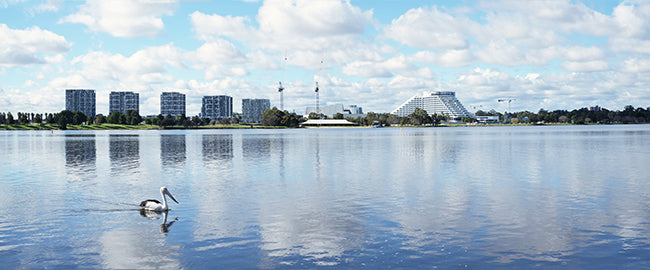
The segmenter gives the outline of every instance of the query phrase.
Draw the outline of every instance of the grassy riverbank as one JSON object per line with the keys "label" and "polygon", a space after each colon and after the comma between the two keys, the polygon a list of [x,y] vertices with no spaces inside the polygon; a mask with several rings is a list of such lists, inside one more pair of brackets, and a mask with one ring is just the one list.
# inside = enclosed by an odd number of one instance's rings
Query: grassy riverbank
{"label": "grassy riverbank", "polygon": [[[67,130],[150,130],[173,129],[270,129],[287,128],[285,127],[272,127],[262,126],[240,125],[220,125],[198,126],[190,126],[186,127],[182,126],[171,126],[163,128],[157,125],[133,125],[111,124],[100,124],[98,125],[67,125]],[[0,130],[61,130],[58,124],[24,124],[20,125],[16,124],[14,125],[0,125]]]}
{"label": "grassy riverbank", "polygon": [[[197,126],[190,126],[186,127],[182,126],[175,126],[161,127],[157,125],[133,125],[111,124],[101,124],[97,125],[68,125],[66,130],[152,130],[175,129],[285,129],[290,127],[280,126],[269,126],[247,125],[219,125]],[[472,125],[464,124],[440,124],[435,126],[429,125],[419,126],[413,125],[391,126],[387,126],[387,128],[410,128],[433,127],[483,127],[506,126],[537,126],[542,125],[546,126],[563,125],[573,125],[575,124],[563,123],[547,123],[543,124],[521,123],[515,124],[476,124]],[[20,125],[16,124],[14,125],[0,125],[0,130],[61,130],[58,124],[26,124]],[[348,128],[352,127],[363,128],[369,128],[372,126],[333,126],[329,128],[339,128],[344,127]],[[612,125],[610,124],[603,124],[591,123],[590,125]],[[320,127],[309,127],[312,128],[325,128],[325,126]]]}

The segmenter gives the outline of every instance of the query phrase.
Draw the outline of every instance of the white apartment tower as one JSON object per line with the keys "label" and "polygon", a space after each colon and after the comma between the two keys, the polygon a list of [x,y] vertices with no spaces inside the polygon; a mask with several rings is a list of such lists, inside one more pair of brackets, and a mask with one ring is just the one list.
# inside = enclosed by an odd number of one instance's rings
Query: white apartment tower
{"label": "white apartment tower", "polygon": [[122,92],[112,91],[109,96],[109,114],[114,111],[118,111],[125,115],[127,110],[134,110],[139,112],[139,94],[132,92]]}
{"label": "white apartment tower", "polygon": [[165,116],[169,115],[176,116],[180,116],[186,113],[186,98],[184,94],[177,92],[164,92],[161,94],[160,105],[161,115]]}
{"label": "white apartment tower", "polygon": [[202,102],[201,117],[205,118],[209,118],[210,120],[215,121],[226,119],[232,119],[233,113],[233,102],[232,97],[223,95],[216,96],[203,96]]}
{"label": "white apartment tower", "polygon": [[96,113],[96,99],[95,90],[89,89],[66,89],[66,102],[65,106],[66,110],[73,112],[80,111],[87,116],[95,117]]}

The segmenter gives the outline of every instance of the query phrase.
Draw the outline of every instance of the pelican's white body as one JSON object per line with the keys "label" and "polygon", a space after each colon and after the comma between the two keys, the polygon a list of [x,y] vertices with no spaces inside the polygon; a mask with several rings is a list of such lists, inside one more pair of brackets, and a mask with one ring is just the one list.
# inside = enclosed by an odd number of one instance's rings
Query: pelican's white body
{"label": "pelican's white body", "polygon": [[162,204],[160,201],[153,199],[146,200],[141,202],[140,206],[147,210],[156,211],[160,212],[169,210],[169,209],[166,196],[169,196],[174,202],[178,203],[176,200],[167,189],[166,187],[161,187],[160,190],[161,195],[162,199]]}

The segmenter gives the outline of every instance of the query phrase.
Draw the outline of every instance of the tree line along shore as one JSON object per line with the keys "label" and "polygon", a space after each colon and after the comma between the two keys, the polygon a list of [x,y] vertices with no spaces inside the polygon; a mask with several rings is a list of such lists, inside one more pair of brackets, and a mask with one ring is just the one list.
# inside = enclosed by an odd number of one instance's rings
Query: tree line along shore
{"label": "tree line along shore", "polygon": [[[214,121],[197,116],[187,117],[183,115],[176,117],[169,115],[143,118],[136,110],[129,110],[125,114],[116,111],[111,113],[107,116],[99,115],[95,117],[86,115],[79,111],[73,112],[66,110],[56,113],[26,113],[18,112],[16,116],[9,112],[0,112],[0,129],[11,130],[44,130],[65,129],[84,130],[120,129],[194,129],[217,128],[296,128],[309,119],[327,119],[326,115],[313,113],[306,117],[274,108],[264,111],[261,123],[246,123],[237,118]],[[548,111],[541,108],[537,113],[527,111],[508,113],[500,113],[493,110],[486,112],[479,110],[474,114],[478,116],[499,116],[499,124],[641,124],[650,122],[650,108],[638,108],[628,105],[622,110],[614,111],[598,107],[576,109],[571,111],[563,110]],[[345,119],[359,126],[440,126],[476,124],[476,119],[469,117],[458,119],[449,119],[447,115],[429,114],[423,109],[417,109],[408,116],[402,117],[388,113],[377,113],[369,112],[363,117],[351,118],[339,113],[334,115],[333,119]]]}

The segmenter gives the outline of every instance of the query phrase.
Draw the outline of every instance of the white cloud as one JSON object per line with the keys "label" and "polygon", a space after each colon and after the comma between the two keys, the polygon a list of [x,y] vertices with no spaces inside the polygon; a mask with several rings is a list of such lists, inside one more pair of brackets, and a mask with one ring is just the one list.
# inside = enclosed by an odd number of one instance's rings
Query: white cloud
{"label": "white cloud", "polygon": [[27,80],[26,82],[25,80],[24,86],[29,87],[33,87],[38,86],[38,83],[37,83],[32,80]]}
{"label": "white cloud", "polygon": [[569,71],[576,72],[586,72],[605,71],[609,69],[608,63],[604,61],[600,61],[566,61],[561,64],[563,68]]}
{"label": "white cloud", "polygon": [[193,28],[199,38],[203,40],[207,40],[220,36],[228,37],[241,42],[252,48],[258,48],[280,52],[299,49],[304,50],[322,51],[334,45],[341,47],[351,42],[346,40],[363,33],[366,26],[372,22],[372,11],[363,11],[346,1],[333,0],[317,1],[299,0],[287,1],[272,0],[264,2],[256,17],[259,28],[252,27],[250,18],[246,17],[221,16],[215,14],[211,15],[195,12],[190,15]]}
{"label": "white cloud", "polygon": [[650,61],[649,59],[639,58],[632,58],[624,61],[621,65],[621,70],[625,72],[636,73],[641,73],[650,72]]}
{"label": "white cloud", "polygon": [[205,80],[212,80],[229,76],[243,77],[250,73],[243,67],[248,61],[247,56],[231,43],[222,39],[213,39],[205,43],[194,51],[186,54],[186,56],[192,63],[192,68],[199,70],[205,70]]}
{"label": "white cloud", "polygon": [[631,38],[647,39],[650,35],[650,19],[647,17],[650,16],[650,6],[646,1],[645,3],[633,4],[623,3],[615,8],[612,14],[616,22],[621,29],[621,36]]}
{"label": "white cloud", "polygon": [[648,91],[645,86],[650,82],[646,73],[626,73],[610,70],[597,74],[587,72],[561,73],[546,74],[530,73],[523,76],[512,76],[508,73],[492,69],[484,69],[476,68],[466,72],[450,85],[450,88],[456,90],[457,96],[465,106],[474,105],[481,105],[484,110],[495,109],[502,112],[508,109],[508,104],[496,102],[501,98],[515,98],[510,105],[512,111],[520,111],[524,110],[535,111],[541,108],[549,110],[580,108],[586,106],[599,105],[609,109],[622,109],[624,105],[631,104],[648,106],[621,94],[634,92],[634,96],[648,96]]}
{"label": "white cloud", "polygon": [[213,64],[217,64],[240,63],[247,61],[245,55],[231,43],[225,40],[221,39],[218,39],[205,43],[194,52],[193,59],[193,63]]}
{"label": "white cloud", "polygon": [[347,75],[370,78],[383,77],[391,77],[395,75],[424,79],[432,78],[434,73],[427,67],[419,67],[413,64],[412,57],[399,54],[384,61],[357,61],[347,64],[342,68],[342,72]]}
{"label": "white cloud", "polygon": [[593,46],[589,47],[573,46],[575,47],[565,48],[564,51],[564,58],[568,60],[575,61],[586,61],[598,59],[603,59],[605,56],[605,54],[601,48]]}
{"label": "white cloud", "polygon": [[54,55],[55,56],[68,52],[72,46],[64,37],[49,31],[41,29],[36,26],[22,30],[11,29],[6,24],[0,24],[0,52],[0,65],[10,66],[36,64],[43,64],[49,61],[41,55],[45,54],[48,56]]}
{"label": "white cloud", "polygon": [[222,78],[235,77],[241,77],[246,76],[250,73],[245,68],[241,67],[231,67],[219,65],[214,65],[209,67],[205,71],[205,80],[213,80]]}
{"label": "white cloud", "polygon": [[[324,103],[340,102],[359,105],[376,112],[389,111],[416,93],[435,89],[438,84],[455,91],[463,103],[502,110],[496,99],[506,97],[517,97],[512,109],[574,108],[580,104],[598,102],[602,106],[622,106],[616,104],[628,101],[612,94],[616,88],[640,100],[649,96],[650,61],[646,59],[650,51],[650,5],[642,1],[625,1],[614,8],[611,15],[598,12],[579,2],[563,1],[518,1],[514,0],[478,1],[470,5],[458,7],[439,6],[427,7],[413,6],[410,10],[381,22],[374,18],[373,9],[365,10],[346,0],[271,0],[245,6],[258,6],[257,14],[230,15],[228,10],[211,11],[219,14],[208,14],[197,2],[182,8],[200,7],[183,14],[173,14],[184,1],[90,1],[77,2],[78,12],[65,17],[59,22],[82,23],[91,31],[104,32],[117,37],[159,37],[178,28],[164,28],[175,19],[190,20],[192,33],[176,45],[162,38],[130,40],[127,49],[135,53],[119,53],[112,48],[114,40],[102,40],[106,35],[91,35],[90,41],[81,33],[75,33],[79,27],[66,28],[65,37],[35,26],[19,30],[0,23],[0,72],[8,78],[29,72],[32,77],[18,79],[3,88],[13,107],[30,107],[39,109],[38,101],[54,111],[61,109],[64,88],[93,88],[98,90],[98,111],[106,110],[108,95],[101,92],[110,89],[127,89],[141,92],[143,113],[157,113],[159,94],[162,89],[187,92],[196,103],[187,108],[190,115],[200,111],[200,95],[223,93],[232,95],[236,104],[244,97],[266,97],[279,106],[279,95],[274,90],[280,73],[286,88],[285,108],[301,110],[313,102],[313,80],[320,81]],[[56,5],[60,0],[45,0],[38,3],[24,4],[26,12],[59,12],[64,9]],[[96,49],[74,47],[66,38],[82,46],[87,43],[102,44]],[[20,97],[19,87],[34,92]],[[0,5],[13,5],[16,1],[2,1]],[[452,82],[438,82],[437,78],[450,78]],[[27,96],[46,96],[39,100]],[[72,25],[59,25],[61,29]],[[183,36],[173,31],[173,36]]]}
{"label": "white cloud", "polygon": [[276,64],[264,66],[283,66],[282,59],[287,58],[286,64],[302,68],[315,69],[321,68],[320,62],[324,60],[328,66],[357,61],[368,61],[381,59],[378,53],[387,49],[360,39],[366,27],[373,23],[372,18],[372,11],[363,11],[346,1],[333,0],[317,1],[298,0],[290,1],[282,1],[272,0],[264,2],[255,18],[257,28],[249,17],[223,16],[214,14],[209,15],[194,11],[190,16],[194,31],[199,39],[209,41],[225,37],[241,44],[247,49],[277,56]]}
{"label": "white cloud", "polygon": [[469,44],[467,36],[467,31],[474,23],[469,20],[454,17],[448,14],[439,11],[436,6],[429,9],[425,8],[411,9],[397,19],[393,20],[391,25],[386,29],[384,34],[390,38],[407,45],[416,48],[439,49],[452,49],[456,50],[468,48]]}
{"label": "white cloud", "polygon": [[469,50],[448,50],[438,56],[436,63],[443,66],[448,67],[455,67],[466,66],[472,63],[476,59]]}
{"label": "white cloud", "polygon": [[87,0],[86,4],[81,6],[79,12],[65,17],[60,22],[78,23],[85,24],[90,30],[100,32],[105,32],[117,37],[133,38],[134,37],[156,37],[164,28],[164,24],[162,20],[162,16],[167,15],[172,15],[177,3],[173,0],[150,1],[140,0],[135,1],[125,0],[114,0],[110,1],[92,0]]}
{"label": "white cloud", "polygon": [[246,58],[248,61],[250,67],[256,70],[278,70],[282,68],[282,67],[278,61],[275,61],[279,58],[281,59],[282,57],[272,54],[268,54],[260,50],[255,50],[246,54]]}
{"label": "white cloud", "polygon": [[231,37],[241,41],[248,40],[250,36],[255,30],[247,26],[246,24],[250,23],[250,19],[245,17],[221,16],[216,14],[210,15],[195,11],[190,16],[193,27],[199,39],[204,40],[210,40],[216,37],[222,36]]}
{"label": "white cloud", "polygon": [[63,4],[63,0],[47,0],[42,3],[34,7],[29,10],[29,13],[33,16],[40,13],[49,12],[57,12],[62,5]]}
{"label": "white cloud", "polygon": [[421,92],[422,89],[426,89],[427,88],[427,84],[423,81],[415,78],[410,78],[403,76],[400,75],[396,76],[388,82],[387,86],[391,88],[402,89],[411,89],[417,93],[417,92]]}
{"label": "white cloud", "polygon": [[346,66],[342,67],[342,72],[347,75],[354,76],[364,77],[368,78],[387,77],[391,77],[394,75],[387,68],[383,67],[379,64],[373,62],[367,61],[356,61],[346,65]]}
{"label": "white cloud", "polygon": [[0,7],[6,8],[10,5],[23,2],[27,0],[1,0],[0,3]]}
{"label": "white cloud", "polygon": [[415,63],[423,63],[446,67],[461,67],[470,65],[476,61],[476,57],[467,49],[461,50],[447,50],[441,53],[437,54],[431,51],[419,51],[416,53],[408,56],[408,61]]}
{"label": "white cloud", "polygon": [[306,0],[295,0],[291,1],[275,0],[267,0],[259,10],[257,18],[262,32],[273,35],[277,35],[283,38],[302,37],[308,37],[313,38],[326,36],[327,37],[346,35],[355,35],[363,33],[365,27],[372,19],[372,11],[363,11],[359,8],[351,5],[349,1],[329,0],[316,1]]}
{"label": "white cloud", "polygon": [[[51,97],[42,103],[44,108],[50,108],[50,112],[62,110],[63,90],[69,88],[88,88],[97,90],[97,112],[106,114],[108,110],[108,92],[116,90],[126,90],[140,92],[142,114],[151,114],[159,111],[158,94],[177,79],[167,70],[171,68],[186,68],[184,61],[186,53],[171,44],[161,46],[148,47],[129,55],[116,54],[103,51],[93,51],[76,57],[70,61],[70,65],[63,64],[60,69],[52,70],[47,85],[37,90],[40,94],[31,96]],[[153,105],[150,101],[157,101]]]}
{"label": "white cloud", "polygon": [[484,47],[481,51],[477,52],[477,55],[483,62],[505,66],[516,66],[523,65],[527,64],[525,52],[524,52],[518,47],[513,44],[506,41],[502,39],[503,40],[498,40],[492,41]]}

